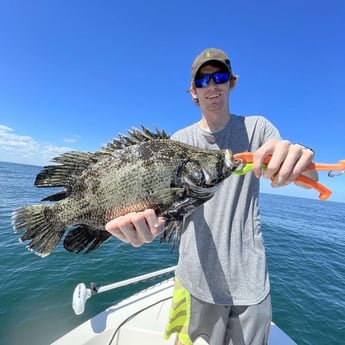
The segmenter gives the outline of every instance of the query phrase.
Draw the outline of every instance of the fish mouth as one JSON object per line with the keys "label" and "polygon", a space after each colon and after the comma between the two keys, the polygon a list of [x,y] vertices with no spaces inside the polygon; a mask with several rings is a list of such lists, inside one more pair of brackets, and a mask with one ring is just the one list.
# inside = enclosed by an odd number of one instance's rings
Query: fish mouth
{"label": "fish mouth", "polygon": [[241,160],[239,159],[235,159],[233,158],[233,154],[231,150],[227,149],[225,151],[224,158],[224,162],[225,166],[231,170],[232,171],[236,169],[241,164]]}

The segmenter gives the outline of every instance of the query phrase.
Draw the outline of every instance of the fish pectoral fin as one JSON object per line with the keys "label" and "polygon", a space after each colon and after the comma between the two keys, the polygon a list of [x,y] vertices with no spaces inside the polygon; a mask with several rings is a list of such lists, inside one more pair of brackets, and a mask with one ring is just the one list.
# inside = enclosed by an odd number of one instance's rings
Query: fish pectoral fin
{"label": "fish pectoral fin", "polygon": [[85,250],[84,254],[87,254],[98,248],[102,243],[110,238],[111,234],[104,230],[95,229],[85,224],[78,224],[72,228],[66,236],[63,243],[65,249],[71,252],[75,253],[79,253],[84,250]]}
{"label": "fish pectoral fin", "polygon": [[165,209],[169,207],[177,200],[183,199],[184,198],[185,190],[184,188],[164,188],[153,193],[152,198],[153,203],[154,203],[158,205],[163,209]]}
{"label": "fish pectoral fin", "polygon": [[166,243],[172,242],[172,250],[176,247],[180,246],[179,245],[183,229],[183,219],[179,220],[171,221],[168,220],[165,227],[163,232],[160,238],[160,242],[162,243]]}

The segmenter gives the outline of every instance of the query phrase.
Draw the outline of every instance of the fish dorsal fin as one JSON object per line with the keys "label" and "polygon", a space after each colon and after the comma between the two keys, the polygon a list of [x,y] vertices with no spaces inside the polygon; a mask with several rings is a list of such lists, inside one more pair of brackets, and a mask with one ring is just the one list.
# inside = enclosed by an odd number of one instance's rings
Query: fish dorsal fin
{"label": "fish dorsal fin", "polygon": [[152,132],[147,128],[141,124],[141,130],[136,128],[132,128],[132,130],[127,130],[128,136],[121,133],[118,134],[119,138],[117,139],[113,139],[113,141],[96,153],[105,154],[110,153],[114,151],[114,150],[123,149],[127,147],[154,140],[165,139],[169,139],[169,137],[164,130],[158,130],[155,126],[156,133]]}
{"label": "fish dorsal fin", "polygon": [[[52,162],[59,164],[45,166],[41,172],[37,176],[35,182],[36,187],[69,187],[76,176],[80,176],[83,171],[100,160],[105,155],[111,155],[116,150],[118,150],[144,142],[147,142],[152,140],[169,139],[169,137],[164,130],[159,130],[155,127],[156,134],[141,124],[141,130],[136,128],[127,131],[128,135],[119,134],[119,138],[115,139],[100,150],[94,153],[77,151],[72,151],[64,153],[52,159]],[[57,193],[47,198],[46,200],[60,200],[68,196],[70,191],[68,188],[62,193]]]}
{"label": "fish dorsal fin", "polygon": [[37,176],[35,182],[35,187],[62,187],[69,186],[71,181],[74,176],[78,175],[89,166],[99,160],[93,153],[87,152],[71,151],[62,154],[52,159],[52,162],[59,163],[58,165],[51,165],[45,166],[41,172]]}

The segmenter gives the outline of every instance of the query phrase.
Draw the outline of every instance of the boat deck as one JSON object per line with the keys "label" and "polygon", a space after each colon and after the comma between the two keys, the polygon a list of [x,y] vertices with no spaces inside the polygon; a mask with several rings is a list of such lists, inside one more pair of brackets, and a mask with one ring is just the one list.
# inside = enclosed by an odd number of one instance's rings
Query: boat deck
{"label": "boat deck", "polygon": [[[124,300],[92,318],[54,342],[52,345],[68,345],[72,344],[77,345],[136,345],[140,343],[142,345],[173,345],[175,341],[175,335],[168,340],[163,339],[164,330],[167,323],[171,302],[173,286],[173,280],[169,279],[136,294]],[[271,345],[295,345],[297,344],[272,322],[269,343]],[[193,344],[198,345],[205,345],[207,344],[203,339],[199,339]]]}

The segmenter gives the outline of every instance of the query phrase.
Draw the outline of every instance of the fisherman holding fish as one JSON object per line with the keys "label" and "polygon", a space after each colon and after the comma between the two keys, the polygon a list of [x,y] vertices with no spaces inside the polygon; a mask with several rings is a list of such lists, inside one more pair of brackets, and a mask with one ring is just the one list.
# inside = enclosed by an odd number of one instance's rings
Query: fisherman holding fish
{"label": "fisherman holding fish", "polygon": [[[246,152],[253,152],[253,172],[242,175],[233,174],[224,180],[212,199],[203,204],[185,219],[179,247],[179,260],[176,271],[174,295],[170,317],[165,336],[167,338],[173,333],[177,333],[176,344],[190,345],[200,336],[212,345],[265,345],[268,341],[272,313],[269,278],[261,229],[258,203],[259,195],[259,177],[271,178],[273,187],[284,186],[294,181],[314,158],[313,150],[299,144],[294,144],[281,138],[278,130],[270,121],[260,116],[241,116],[230,113],[229,95],[238,82],[238,76],[233,73],[230,61],[225,52],[219,49],[210,48],[203,51],[195,58],[192,67],[190,94],[194,103],[200,107],[201,115],[200,121],[178,131],[171,139],[205,149],[231,149],[233,153]],[[107,223],[106,230],[121,240],[136,247],[150,242],[163,231],[166,219],[157,216],[153,209],[148,209],[142,212],[133,212],[114,219]],[[265,157],[272,156],[266,168],[262,168]],[[313,171],[313,178],[318,178]]]}
{"label": "fisherman holding fish", "polygon": [[[143,126],[141,130],[135,128],[94,153],[77,151],[66,152],[53,159],[54,164],[45,166],[36,177],[35,186],[41,188],[64,187],[41,200],[53,203],[22,206],[12,212],[13,231],[23,233],[19,241],[27,243],[28,249],[43,257],[49,255],[62,240],[66,251],[77,253],[90,253],[98,248],[113,235],[135,247],[150,242],[162,232],[162,240],[179,238],[179,259],[175,275],[175,285],[169,323],[166,329],[165,338],[177,332],[177,344],[190,345],[200,336],[210,344],[262,345],[267,343],[272,313],[269,281],[258,206],[260,176],[272,179],[272,187],[284,186],[294,181],[306,181],[309,174],[309,185],[313,187],[317,176],[315,170],[304,171],[315,155],[311,149],[282,139],[274,125],[262,116],[241,116],[230,113],[229,95],[236,85],[239,76],[233,74],[229,58],[223,50],[209,48],[199,54],[193,63],[190,92],[193,102],[201,109],[201,120],[175,133],[171,138],[163,131],[152,132]],[[241,167],[241,157],[247,152],[252,153],[251,173]]]}

